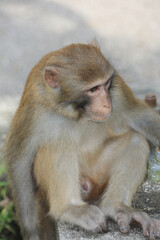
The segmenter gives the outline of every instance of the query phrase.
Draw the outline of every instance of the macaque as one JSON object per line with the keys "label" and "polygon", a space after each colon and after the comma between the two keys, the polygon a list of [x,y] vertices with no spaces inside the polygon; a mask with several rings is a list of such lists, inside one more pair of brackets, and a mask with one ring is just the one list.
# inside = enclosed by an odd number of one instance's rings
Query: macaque
{"label": "macaque", "polygon": [[160,140],[160,116],[142,101],[137,100],[128,86],[102,54],[99,48],[94,44],[73,44],[44,56],[30,73],[27,81],[20,105],[14,117],[5,146],[5,154],[13,196],[22,233],[25,240],[58,240],[58,235],[56,225],[56,220],[65,221],[77,225],[88,231],[95,232],[107,232],[106,218],[112,218],[118,225],[121,233],[129,233],[131,221],[137,221],[142,227],[144,236],[148,236],[150,240],[156,237],[160,237],[160,221],[153,219],[144,212],[136,210],[131,207],[133,197],[138,187],[142,183],[146,173],[147,158],[150,152],[149,142],[157,146]]}

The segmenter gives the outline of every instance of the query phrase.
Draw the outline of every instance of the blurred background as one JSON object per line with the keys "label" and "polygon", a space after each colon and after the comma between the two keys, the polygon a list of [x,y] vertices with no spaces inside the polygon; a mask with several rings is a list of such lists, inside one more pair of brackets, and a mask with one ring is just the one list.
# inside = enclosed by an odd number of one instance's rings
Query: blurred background
{"label": "blurred background", "polygon": [[69,0],[0,0],[0,147],[6,136],[11,119],[18,105],[19,100],[24,88],[25,82],[30,71],[43,55],[71,43],[88,43],[94,38],[96,38],[104,54],[125,79],[128,84],[139,98],[144,98],[145,94],[149,92],[155,93],[159,100],[160,92],[160,0]]}

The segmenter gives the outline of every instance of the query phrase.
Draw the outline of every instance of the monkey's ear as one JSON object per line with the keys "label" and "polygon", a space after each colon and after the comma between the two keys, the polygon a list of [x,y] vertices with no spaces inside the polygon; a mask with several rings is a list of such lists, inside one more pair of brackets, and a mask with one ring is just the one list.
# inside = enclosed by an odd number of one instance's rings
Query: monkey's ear
{"label": "monkey's ear", "polygon": [[94,39],[88,44],[95,47],[100,48],[98,43],[96,39]]}
{"label": "monkey's ear", "polygon": [[58,81],[56,78],[56,76],[58,73],[55,67],[53,66],[46,66],[43,71],[43,73],[44,79],[49,86],[53,88],[57,88],[59,86]]}

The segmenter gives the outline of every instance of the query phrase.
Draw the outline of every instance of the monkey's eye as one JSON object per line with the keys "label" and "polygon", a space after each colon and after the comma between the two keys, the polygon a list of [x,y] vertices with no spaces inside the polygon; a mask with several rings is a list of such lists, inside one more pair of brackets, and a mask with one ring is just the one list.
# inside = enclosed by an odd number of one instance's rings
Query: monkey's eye
{"label": "monkey's eye", "polygon": [[98,90],[99,90],[99,86],[94,86],[96,87],[91,88],[89,91],[93,93],[94,92]]}
{"label": "monkey's eye", "polygon": [[105,87],[107,90],[110,86],[112,78],[110,78],[110,80],[109,78],[105,84]]}
{"label": "monkey's eye", "polygon": [[115,75],[114,72],[110,78],[109,78],[105,84],[105,88],[110,89],[111,85],[112,85],[112,81]]}
{"label": "monkey's eye", "polygon": [[110,84],[111,80],[112,79],[108,79],[106,83],[105,82],[105,86],[108,86]]}

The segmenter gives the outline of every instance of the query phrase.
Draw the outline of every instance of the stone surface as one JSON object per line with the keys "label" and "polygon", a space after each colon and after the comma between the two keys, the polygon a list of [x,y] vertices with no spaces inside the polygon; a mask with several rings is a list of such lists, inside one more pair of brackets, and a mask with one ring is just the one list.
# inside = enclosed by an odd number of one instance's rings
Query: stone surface
{"label": "stone surface", "polygon": [[158,213],[156,214],[160,214],[160,183],[154,184],[152,183],[148,180],[147,179],[144,183],[138,190],[133,201],[133,206],[139,209],[142,209],[147,212],[151,214]]}

